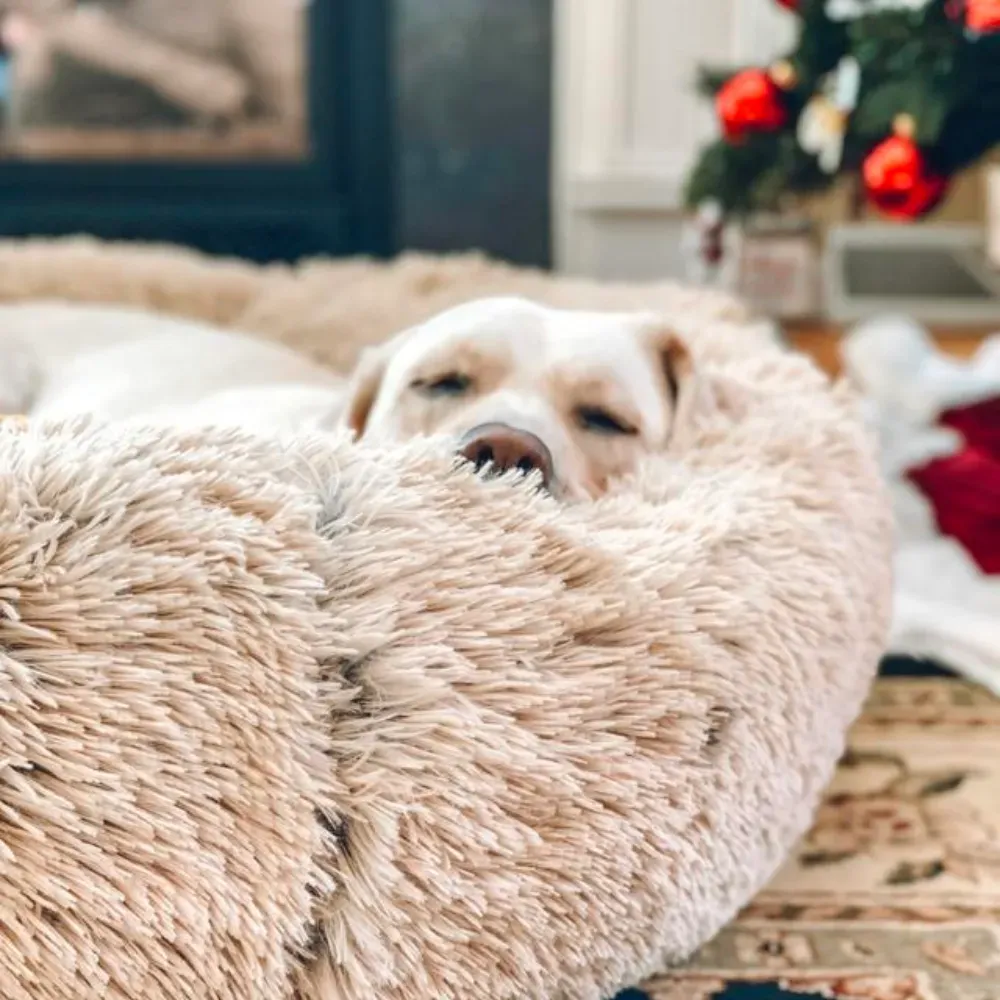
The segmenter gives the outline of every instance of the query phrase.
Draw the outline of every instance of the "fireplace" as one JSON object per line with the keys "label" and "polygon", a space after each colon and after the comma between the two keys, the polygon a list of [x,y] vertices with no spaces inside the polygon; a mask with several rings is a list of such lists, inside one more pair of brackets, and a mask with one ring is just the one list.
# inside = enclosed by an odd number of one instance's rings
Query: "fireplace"
{"label": "fireplace", "polygon": [[293,260],[312,254],[387,253],[392,249],[389,0],[0,0],[3,60],[0,70],[0,237],[49,236],[88,233],[102,238],[179,242],[216,254],[239,255],[258,261]]}

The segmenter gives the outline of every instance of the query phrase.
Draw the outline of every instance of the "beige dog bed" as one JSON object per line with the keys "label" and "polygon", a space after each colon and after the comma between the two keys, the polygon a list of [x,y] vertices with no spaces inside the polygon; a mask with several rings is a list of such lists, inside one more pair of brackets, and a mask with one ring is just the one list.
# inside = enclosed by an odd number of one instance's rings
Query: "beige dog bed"
{"label": "beige dog bed", "polygon": [[888,523],[866,437],[853,407],[803,360],[784,355],[729,302],[668,287],[603,289],[466,259],[329,264],[263,271],[172,252],[76,244],[0,246],[0,299],[51,296],[140,304],[255,330],[299,345],[342,367],[360,346],[461,298],[514,289],[555,303],[658,307],[691,337],[706,372],[739,401],[700,429],[694,454],[655,461],[635,483],[596,504],[565,508],[504,482],[483,484],[415,444],[388,453],[318,436],[278,445],[220,431],[183,435],[80,427],[0,430],[0,991],[5,1000],[283,1000],[602,998],[689,954],[759,889],[806,826],[870,679],[887,630]]}

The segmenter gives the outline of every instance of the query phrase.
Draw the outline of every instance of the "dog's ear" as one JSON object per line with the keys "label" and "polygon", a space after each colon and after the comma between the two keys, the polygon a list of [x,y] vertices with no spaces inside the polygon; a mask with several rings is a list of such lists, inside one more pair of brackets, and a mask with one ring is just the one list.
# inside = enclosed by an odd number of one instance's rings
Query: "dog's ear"
{"label": "dog's ear", "polygon": [[364,435],[373,408],[377,400],[388,365],[391,354],[390,346],[388,344],[364,350],[349,380],[340,416],[340,426],[350,429],[357,439]]}
{"label": "dog's ear", "polygon": [[684,338],[668,326],[657,324],[652,329],[650,336],[656,361],[663,374],[672,405],[672,421],[667,445],[672,449],[683,449],[689,446],[699,417],[713,408],[713,394],[703,378],[690,349]]}

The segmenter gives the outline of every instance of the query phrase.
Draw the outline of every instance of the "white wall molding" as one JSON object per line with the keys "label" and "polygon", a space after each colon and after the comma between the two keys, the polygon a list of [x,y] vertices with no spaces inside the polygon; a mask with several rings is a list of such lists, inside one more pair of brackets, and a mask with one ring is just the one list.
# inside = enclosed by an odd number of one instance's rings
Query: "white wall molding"
{"label": "white wall molding", "polygon": [[657,212],[676,212],[682,202],[683,180],[687,165],[679,162],[668,162],[648,171],[622,170],[604,172],[599,175],[576,174],[567,180],[566,200],[578,211],[601,212],[638,212],[646,210]]}
{"label": "white wall molding", "polygon": [[756,65],[765,64],[783,52],[792,50],[796,28],[796,19],[794,15],[782,8],[773,0],[733,0],[732,58],[736,65]]}

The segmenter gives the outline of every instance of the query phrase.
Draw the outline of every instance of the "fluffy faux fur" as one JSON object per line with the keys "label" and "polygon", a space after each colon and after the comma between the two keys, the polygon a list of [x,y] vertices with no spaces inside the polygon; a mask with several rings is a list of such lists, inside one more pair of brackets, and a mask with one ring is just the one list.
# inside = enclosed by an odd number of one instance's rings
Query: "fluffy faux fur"
{"label": "fluffy faux fur", "polygon": [[218,431],[183,435],[86,425],[0,431],[0,988],[4,1000],[444,1000],[597,1000],[689,954],[761,886],[802,831],[840,753],[885,639],[889,609],[889,524],[875,464],[854,403],[800,359],[784,355],[728,301],[666,287],[604,289],[466,259],[332,264],[266,271],[166,251],[106,248],[84,243],[0,248],[0,298],[58,297],[142,304],[248,328],[293,343],[343,367],[362,345],[456,300],[511,289],[553,302],[660,308],[695,338],[724,406],[687,457],[658,459],[634,482],[595,504],[565,508],[508,482],[481,483],[418,443],[383,452],[322,435],[276,443]]}

